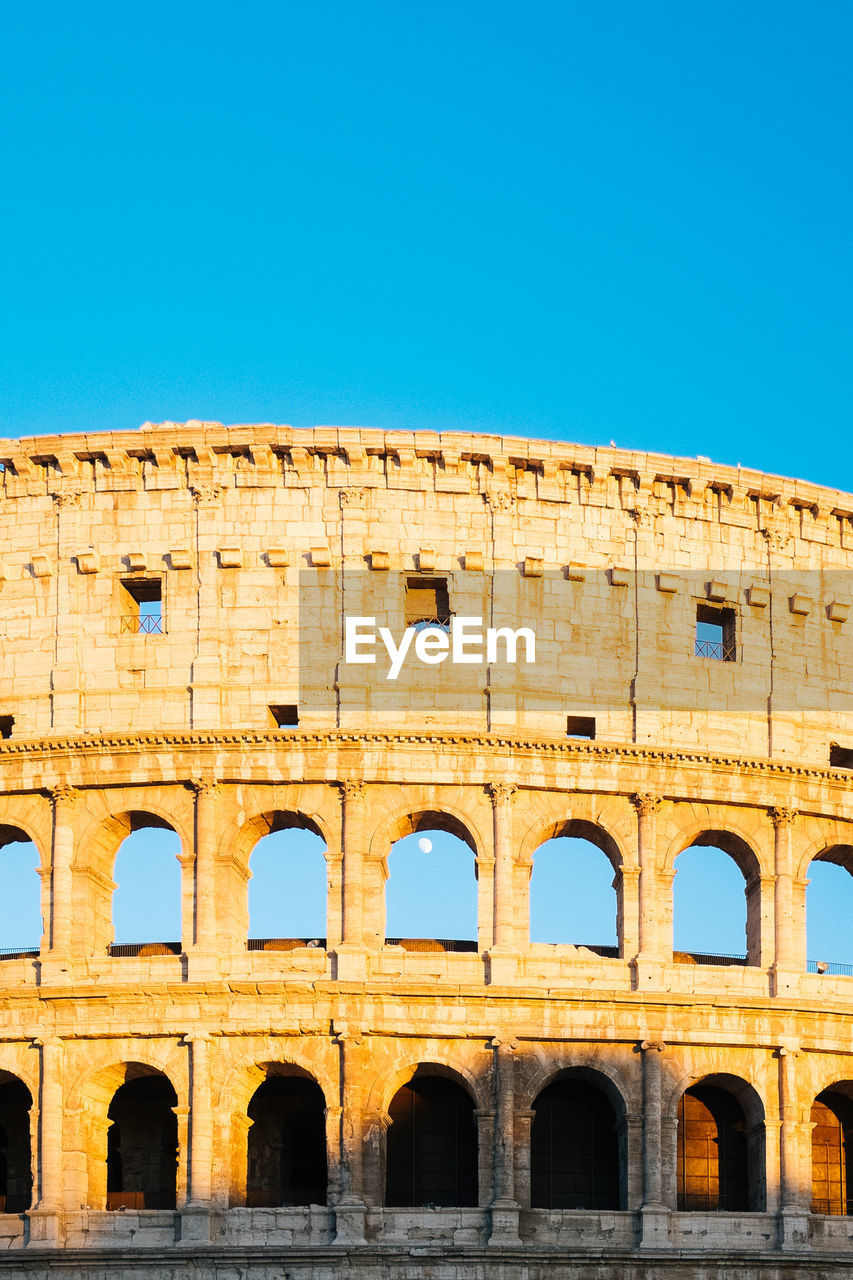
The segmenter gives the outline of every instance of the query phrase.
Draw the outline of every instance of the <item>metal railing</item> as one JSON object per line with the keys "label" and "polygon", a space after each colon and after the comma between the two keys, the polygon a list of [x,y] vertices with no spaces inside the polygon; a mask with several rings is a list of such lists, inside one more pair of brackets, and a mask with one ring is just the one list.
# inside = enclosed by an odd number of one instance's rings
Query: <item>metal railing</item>
{"label": "metal railing", "polygon": [[807,972],[814,974],[824,974],[846,976],[853,976],[853,964],[848,964],[832,962],[809,960],[807,963]]}
{"label": "metal railing", "polygon": [[676,963],[694,963],[702,965],[723,965],[746,966],[748,962],[748,956],[730,953],[703,953],[683,951],[674,951],[673,956]]}
{"label": "metal railing", "polygon": [[695,656],[699,656],[718,660],[731,661],[735,659],[735,646],[730,643],[696,639],[695,644]]}
{"label": "metal railing", "polygon": [[0,959],[29,958],[40,956],[40,949],[37,945],[36,947],[22,947],[0,948]]}
{"label": "metal railing", "polygon": [[180,942],[147,942],[145,943],[110,944],[107,949],[108,955],[113,958],[136,957],[146,957],[156,955],[181,955],[182,949]]}
{"label": "metal railing", "polygon": [[313,937],[315,938],[248,938],[247,943],[247,951],[285,951],[303,947],[315,949],[326,949],[326,938]]}
{"label": "metal railing", "polygon": [[385,946],[401,946],[408,950],[425,950],[429,949],[457,953],[478,953],[478,941],[471,940],[402,937],[386,937]]}
{"label": "metal railing", "polygon": [[163,635],[162,615],[154,614],[139,615],[133,614],[121,616],[121,632],[132,634],[157,635]]}

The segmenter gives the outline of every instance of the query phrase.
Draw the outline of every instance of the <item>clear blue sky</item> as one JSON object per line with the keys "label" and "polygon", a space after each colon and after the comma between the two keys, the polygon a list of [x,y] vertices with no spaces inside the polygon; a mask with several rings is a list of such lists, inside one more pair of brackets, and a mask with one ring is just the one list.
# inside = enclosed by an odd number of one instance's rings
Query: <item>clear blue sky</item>
{"label": "clear blue sky", "polygon": [[[150,0],[144,4],[31,2],[0,9],[0,245],[0,435],[135,428],[143,421],[186,418],[507,432],[710,457],[853,489],[850,430],[853,389],[853,3],[777,0],[692,2],[435,0],[431,4]],[[470,888],[459,890],[460,919],[422,919],[430,894],[391,895],[395,933],[465,933],[471,910]],[[536,915],[535,934],[610,941],[612,903],[571,923],[567,887],[553,916]],[[27,943],[39,932],[32,873],[28,914],[8,897],[2,944]],[[162,920],[117,916],[121,936],[177,935],[173,905]],[[676,939],[685,949],[742,950],[742,919],[732,911],[730,934]],[[848,960],[849,928],[836,909],[835,929],[809,946]],[[439,848],[425,879],[447,883]],[[320,931],[314,902],[306,934]],[[702,890],[689,918],[702,919]],[[829,887],[827,909],[842,899]]]}
{"label": "clear blue sky", "polygon": [[833,2],[575,2],[291,3],[42,3],[4,5],[0,17],[0,96],[2,103],[0,434],[133,428],[145,420],[201,418],[513,432],[694,454],[853,488],[850,449],[853,262],[851,187],[853,4]]}

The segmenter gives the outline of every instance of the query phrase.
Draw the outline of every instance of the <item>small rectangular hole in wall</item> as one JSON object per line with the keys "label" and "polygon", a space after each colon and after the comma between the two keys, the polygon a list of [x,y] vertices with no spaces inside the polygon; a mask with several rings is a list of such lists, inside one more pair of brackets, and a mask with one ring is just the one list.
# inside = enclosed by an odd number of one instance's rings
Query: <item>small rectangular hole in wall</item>
{"label": "small rectangular hole in wall", "polygon": [[432,578],[408,577],[406,583],[405,618],[407,626],[430,623],[449,627],[450,621],[449,593],[446,579]]}
{"label": "small rectangular hole in wall", "polygon": [[162,584],[160,579],[140,579],[122,580],[123,604],[120,630],[124,633],[150,635],[163,635],[162,594]]}
{"label": "small rectangular hole in wall", "polygon": [[694,654],[698,656],[725,661],[733,661],[736,655],[735,640],[736,615],[734,609],[725,607],[716,607],[701,603],[697,605]]}
{"label": "small rectangular hole in wall", "polygon": [[12,736],[12,732],[14,724],[14,717],[10,715],[0,716],[0,739],[8,739]]}
{"label": "small rectangular hole in wall", "polygon": [[831,767],[849,769],[853,769],[853,748],[845,748],[836,743],[830,743],[829,762]]}
{"label": "small rectangular hole in wall", "polygon": [[281,728],[298,727],[298,706],[294,704],[290,704],[282,705],[276,704],[274,705],[269,705],[269,709],[272,721],[275,727]]}
{"label": "small rectangular hole in wall", "polygon": [[567,716],[567,736],[591,740],[595,740],[595,732],[596,722],[594,717],[574,716]]}

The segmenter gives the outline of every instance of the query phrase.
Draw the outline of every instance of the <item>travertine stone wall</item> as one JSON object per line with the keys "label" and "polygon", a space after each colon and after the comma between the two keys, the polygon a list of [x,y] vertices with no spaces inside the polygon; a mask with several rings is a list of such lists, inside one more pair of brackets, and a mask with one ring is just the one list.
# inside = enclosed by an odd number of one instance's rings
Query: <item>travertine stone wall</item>
{"label": "travertine stone wall", "polygon": [[[0,837],[33,839],[40,854],[44,929],[39,954],[0,960],[0,1069],[29,1087],[35,1207],[0,1217],[0,1270],[46,1276],[60,1259],[73,1275],[184,1276],[178,1249],[212,1276],[425,1276],[482,1277],[499,1261],[506,1277],[633,1275],[785,1277],[845,1275],[852,1220],[811,1215],[811,1103],[824,1088],[853,1083],[853,978],[805,973],[805,884],[815,857],[853,865],[853,774],[829,764],[829,742],[853,747],[848,571],[853,553],[853,498],[804,484],[677,459],[499,438],[187,424],[112,436],[69,436],[8,443],[0,504],[1,715],[15,720],[0,748]],[[403,625],[402,576],[423,571],[447,578],[452,610],[490,611],[496,591],[517,623],[533,620],[542,638],[542,669],[511,679],[446,679],[432,708],[404,681],[393,693],[360,671],[327,678],[340,656],[340,617],[354,600]],[[480,1191],[477,1209],[403,1210],[383,1207],[384,1145],[390,1099],[421,1063],[452,1075],[477,1105]],[[618,1101],[623,1157],[622,1208],[609,1212],[530,1209],[530,1126],[534,1099],[561,1071],[592,1072]],[[478,873],[477,951],[420,953],[385,944],[384,887],[390,845],[424,818],[464,834]],[[303,1209],[245,1208],[247,1107],[269,1064],[292,1064],[313,1076],[325,1095],[330,1203]],[[311,825],[325,838],[328,873],[327,946],[263,952],[246,949],[248,862],[255,842],[283,819]],[[751,1213],[699,1214],[675,1211],[676,1112],[683,1090],[709,1076],[727,1078],[743,1103],[755,1155]],[[126,1077],[145,1070],[163,1072],[178,1094],[178,1211],[105,1212],[109,1100]],[[536,847],[555,834],[585,834],[611,859],[619,898],[619,956],[529,942],[528,882]],[[181,838],[181,955],[109,956],[114,857],[129,830],[167,822]],[[697,840],[725,848],[744,873],[748,918],[744,966],[687,964],[672,955],[672,877],[676,855]],[[735,611],[736,660],[722,663],[693,655],[697,604],[711,600]],[[122,634],[124,580],[163,580],[165,635]],[[595,716],[595,741],[567,739],[567,715]],[[299,727],[272,729],[269,705],[298,704]]]}

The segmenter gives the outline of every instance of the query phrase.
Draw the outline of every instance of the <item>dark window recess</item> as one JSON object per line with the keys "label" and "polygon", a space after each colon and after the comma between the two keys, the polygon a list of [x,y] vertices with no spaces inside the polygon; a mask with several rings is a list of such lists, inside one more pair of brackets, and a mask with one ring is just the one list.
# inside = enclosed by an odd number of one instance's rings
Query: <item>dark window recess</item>
{"label": "dark window recess", "polygon": [[271,705],[269,707],[270,714],[273,722],[276,727],[281,728],[294,727],[298,726],[298,706],[293,704],[281,705]]}
{"label": "dark window recess", "polygon": [[178,1099],[168,1079],[158,1075],[147,1075],[127,1082],[116,1091],[108,1111],[108,1119],[113,1122],[107,1133],[107,1209],[174,1209],[176,1204],[176,1184],[178,1140],[176,1108]]}
{"label": "dark window recess", "polygon": [[739,1212],[749,1209],[749,1177],[746,1126],[743,1112],[738,1102],[722,1089],[715,1086],[698,1085],[686,1091],[679,1102],[677,1138],[677,1175],[678,1207],[679,1211],[720,1211]]}
{"label": "dark window recess", "polygon": [[447,627],[450,623],[450,611],[447,579],[440,579],[409,577],[406,583],[405,619],[407,626],[416,626],[420,624],[435,624]]}
{"label": "dark window recess", "polygon": [[473,1101],[461,1086],[447,1079],[417,1072],[411,1081],[400,1089],[389,1105],[390,1126],[387,1134],[386,1205],[396,1207],[425,1206],[476,1206],[478,1196],[477,1135]]}
{"label": "dark window recess", "polygon": [[619,1147],[616,1118],[608,1099],[597,1088],[582,1080],[562,1079],[547,1087],[536,1099],[531,1134],[531,1200],[533,1208],[562,1209],[618,1209],[620,1204]]}
{"label": "dark window recess", "polygon": [[124,604],[121,621],[121,629],[123,633],[151,635],[163,635],[162,600],[162,585],[159,579],[130,579],[122,582]]}
{"label": "dark window recess", "polygon": [[[831,767],[849,769],[853,769],[853,748],[845,748],[836,743],[830,743],[829,762]],[[5,738],[8,734],[2,733]]]}
{"label": "dark window recess", "polygon": [[567,716],[567,736],[593,740],[595,739],[596,722],[594,717],[574,716]]}
{"label": "dark window recess", "polygon": [[246,1204],[251,1207],[273,1207],[287,1205],[325,1204],[327,1197],[327,1172],[325,1102],[322,1091],[316,1082],[302,1077],[270,1076],[260,1085],[249,1104],[248,1115],[251,1125],[248,1135]]}
{"label": "dark window recess", "polygon": [[736,617],[735,610],[731,608],[719,608],[704,604],[698,604],[696,616],[695,655],[723,661],[733,661],[736,656],[735,638],[736,628]]}
{"label": "dark window recess", "polygon": [[12,732],[14,724],[14,717],[10,715],[0,716],[0,738],[4,739],[8,739],[12,736]]}

